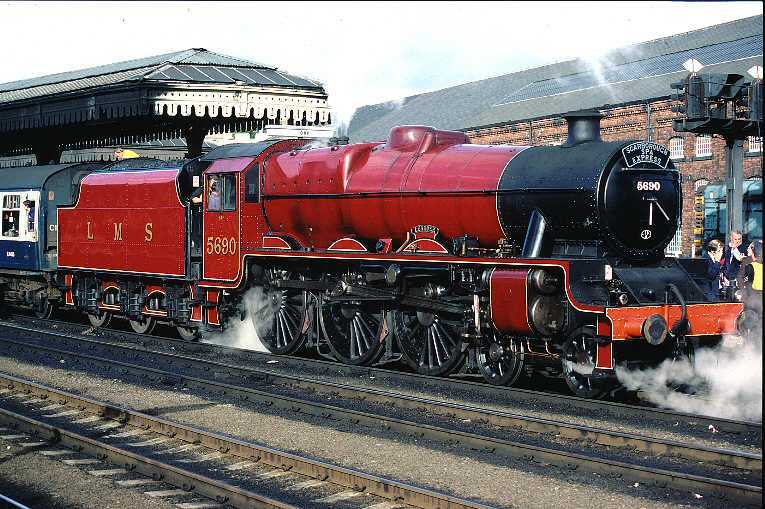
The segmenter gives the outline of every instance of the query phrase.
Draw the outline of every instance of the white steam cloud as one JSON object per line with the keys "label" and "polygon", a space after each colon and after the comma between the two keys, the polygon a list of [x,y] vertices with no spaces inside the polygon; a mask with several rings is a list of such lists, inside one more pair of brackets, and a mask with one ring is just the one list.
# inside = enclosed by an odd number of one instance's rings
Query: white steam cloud
{"label": "white steam cloud", "polygon": [[259,337],[257,330],[268,330],[272,323],[274,310],[269,300],[260,287],[256,287],[249,290],[244,296],[240,305],[245,314],[243,321],[236,316],[229,320],[227,328],[222,332],[212,334],[204,338],[201,342],[265,352],[267,351]]}
{"label": "white steam cloud", "polygon": [[[656,368],[632,371],[617,367],[616,374],[624,386],[629,389],[642,391],[645,398],[660,407],[690,413],[732,419],[762,422],[762,343],[760,330],[748,337],[728,336],[715,348],[702,348],[697,351],[692,361],[685,359],[676,361],[666,360]],[[694,397],[678,392],[675,388],[683,385],[695,393]]]}

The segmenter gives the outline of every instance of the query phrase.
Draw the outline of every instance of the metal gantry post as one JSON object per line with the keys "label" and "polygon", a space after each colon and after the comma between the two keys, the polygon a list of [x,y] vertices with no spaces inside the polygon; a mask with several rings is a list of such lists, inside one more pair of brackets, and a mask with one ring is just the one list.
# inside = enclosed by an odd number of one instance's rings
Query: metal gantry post
{"label": "metal gantry post", "polygon": [[727,198],[727,241],[730,242],[730,235],[733,230],[743,231],[743,153],[744,140],[726,137],[726,176]]}

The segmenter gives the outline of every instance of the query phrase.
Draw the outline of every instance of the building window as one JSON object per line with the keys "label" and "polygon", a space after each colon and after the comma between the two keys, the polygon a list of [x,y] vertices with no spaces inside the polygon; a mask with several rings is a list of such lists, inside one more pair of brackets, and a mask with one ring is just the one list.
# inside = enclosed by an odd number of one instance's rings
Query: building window
{"label": "building window", "polygon": [[665,254],[669,256],[673,256],[678,257],[682,254],[682,243],[681,245],[682,238],[681,227],[678,227],[675,234],[670,242],[665,249]]}
{"label": "building window", "polygon": [[681,159],[684,157],[684,153],[683,138],[679,137],[674,137],[669,140],[670,159]]}
{"label": "building window", "polygon": [[695,151],[696,157],[708,157],[712,155],[712,151],[711,136],[698,136],[696,139]]}
{"label": "building window", "polygon": [[762,151],[762,138],[758,137],[750,136],[748,139],[748,153],[758,153]]}

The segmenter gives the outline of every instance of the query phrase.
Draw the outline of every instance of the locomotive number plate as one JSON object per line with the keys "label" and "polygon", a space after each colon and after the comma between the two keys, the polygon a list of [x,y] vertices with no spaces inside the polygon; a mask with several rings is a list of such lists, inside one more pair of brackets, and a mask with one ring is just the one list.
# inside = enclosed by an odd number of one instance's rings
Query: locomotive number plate
{"label": "locomotive number plate", "polygon": [[224,237],[214,237],[207,237],[206,252],[209,255],[235,255],[237,248],[237,240],[233,237],[228,238]]}
{"label": "locomotive number plate", "polygon": [[669,162],[669,158],[670,154],[667,148],[658,144],[650,142],[636,142],[627,146],[622,149],[623,156],[628,168],[634,167],[639,164],[648,164],[665,170]]}

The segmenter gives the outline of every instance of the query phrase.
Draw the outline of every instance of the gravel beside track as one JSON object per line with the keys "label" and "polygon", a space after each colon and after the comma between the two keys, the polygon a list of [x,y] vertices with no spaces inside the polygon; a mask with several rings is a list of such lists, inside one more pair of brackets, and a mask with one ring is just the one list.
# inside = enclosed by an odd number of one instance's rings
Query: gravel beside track
{"label": "gravel beside track", "polygon": [[[487,461],[490,463],[497,463],[501,464],[505,463],[509,465],[510,464],[514,463],[514,461],[509,459],[506,460],[495,457],[492,459],[486,458],[485,460],[481,460],[481,462]],[[552,466],[548,464],[546,465],[542,462],[541,467],[542,465],[543,470],[557,470],[557,468]],[[427,440],[421,442],[428,445],[430,449],[438,450],[439,446],[438,444],[428,444]],[[339,423],[332,427],[334,427],[336,431],[340,431],[343,425]],[[584,476],[590,478],[585,482],[591,483],[593,477],[597,478],[598,476],[593,476],[590,473],[590,476]],[[370,433],[370,430],[366,429],[365,430],[357,429],[356,431],[360,432]],[[487,488],[491,488],[495,486],[494,483],[483,483],[488,484]],[[540,466],[538,461],[535,465],[532,461],[531,466],[536,467]],[[578,475],[582,475],[583,473],[575,473],[574,474],[575,478]],[[413,440],[414,444],[417,444],[417,440],[416,438]],[[419,458],[421,454],[418,454],[414,457]],[[433,463],[434,464],[441,465],[441,462]],[[523,466],[527,468],[530,466],[528,464]],[[673,499],[677,500],[676,493]],[[576,504],[579,505],[587,506],[587,504]],[[617,481],[617,485],[623,483],[623,480],[621,483]],[[425,478],[426,479],[430,478],[427,475]],[[475,484],[472,486],[476,486],[479,484]],[[659,496],[658,498],[660,499],[663,497]],[[710,499],[706,499],[707,503]],[[398,438],[403,440],[400,436]],[[458,493],[463,494],[462,491]],[[443,451],[446,452],[452,452],[450,451]],[[404,455],[408,457],[408,454]],[[641,485],[638,483],[638,487]],[[632,488],[636,488],[634,485]],[[499,466],[498,464],[494,466]],[[560,474],[560,471],[557,472]]]}
{"label": "gravel beside track", "polygon": [[562,470],[543,464],[512,462],[496,465],[491,456],[477,452],[471,458],[445,450],[438,450],[426,442],[414,440],[402,444],[395,436],[366,436],[349,427],[342,429],[327,428],[318,423],[294,419],[287,415],[270,415],[239,407],[228,401],[218,401],[192,394],[182,389],[162,387],[158,385],[129,383],[122,380],[27,363],[14,358],[0,357],[0,370],[73,392],[137,409],[152,414],[290,451],[307,453],[324,460],[448,491],[503,507],[523,507],[544,508],[565,506],[588,508],[612,508],[730,507],[729,501],[709,497],[697,498],[692,494],[681,496],[667,489],[594,475]]}
{"label": "gravel beside track", "polygon": [[[311,359],[296,359],[213,345],[186,342],[107,329],[92,330],[76,324],[40,321],[36,326],[45,327],[46,323],[59,332],[81,335],[84,331],[95,339],[132,345],[139,348],[189,356],[284,375],[298,374],[316,380],[397,392],[403,395],[477,406],[482,408],[548,420],[562,420],[575,425],[606,429],[616,432],[638,434],[657,439],[723,449],[732,448],[761,454],[762,442],[762,430],[760,425],[606,402],[500,387],[457,380],[426,377],[375,368],[360,368]],[[21,326],[35,326],[36,320],[15,316]]]}
{"label": "gravel beside track", "polygon": [[[115,484],[110,479],[89,474],[86,471],[95,469],[92,464],[87,468],[79,468],[67,465],[54,458],[41,455],[28,448],[20,446],[17,442],[0,439],[0,493],[7,495],[31,508],[62,509],[151,509],[177,509],[174,502],[163,499],[152,498],[143,494],[142,490],[123,488]],[[5,507],[0,501],[0,507]]]}
{"label": "gravel beside track", "polygon": [[[445,507],[456,509],[492,509],[486,506],[356,471],[267,448],[161,418],[2,374],[0,422],[8,427],[4,438],[22,441],[28,447],[40,450],[41,454],[54,453],[69,456],[84,446],[86,452],[106,458],[116,466],[131,465],[125,469],[97,469],[102,476],[121,476],[133,470],[169,481],[186,496],[204,496],[227,501],[234,507],[265,507],[277,509],[340,507],[347,509],[389,509],[411,507],[426,509]],[[55,439],[55,444],[45,443],[48,437]]]}

